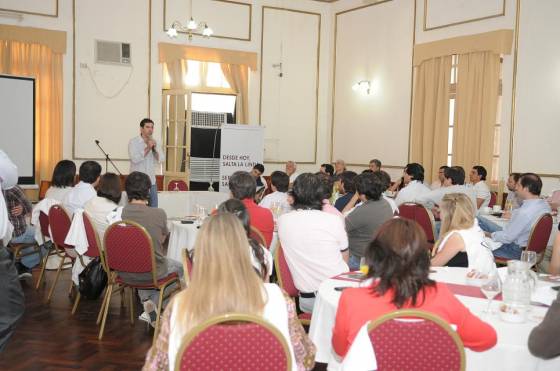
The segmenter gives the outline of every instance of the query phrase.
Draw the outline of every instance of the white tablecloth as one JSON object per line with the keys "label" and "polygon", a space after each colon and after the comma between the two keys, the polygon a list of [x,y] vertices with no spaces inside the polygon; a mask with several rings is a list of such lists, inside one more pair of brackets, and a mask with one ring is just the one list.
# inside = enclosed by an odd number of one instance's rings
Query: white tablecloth
{"label": "white tablecloth", "polygon": [[[467,370],[524,370],[560,370],[560,358],[546,361],[534,357],[529,353],[527,342],[530,331],[540,322],[546,312],[546,308],[533,306],[528,321],[522,324],[507,323],[501,320],[497,314],[485,315],[481,314],[488,302],[484,299],[457,295],[457,298],[475,314],[480,315],[482,319],[491,324],[495,329],[498,335],[498,342],[496,346],[486,352],[475,352],[465,349]],[[336,311],[341,293],[333,287],[347,286],[358,287],[358,282],[329,279],[321,284],[315,303],[310,327],[309,336],[317,348],[316,361],[330,364],[329,369],[336,369],[337,364],[332,355],[331,338],[335,320]],[[452,268],[445,267],[437,269],[436,273],[431,274],[431,278],[443,282],[465,284],[466,268]],[[542,287],[550,284],[539,281],[538,287]],[[496,310],[499,304],[495,301],[492,308]],[[555,296],[556,292],[550,289],[550,295]]]}
{"label": "white tablecloth", "polygon": [[195,215],[196,207],[198,205],[205,207],[208,213],[217,206],[229,198],[229,194],[220,192],[196,191],[165,191],[163,192],[158,192],[158,207],[165,210],[168,218],[177,218]]}

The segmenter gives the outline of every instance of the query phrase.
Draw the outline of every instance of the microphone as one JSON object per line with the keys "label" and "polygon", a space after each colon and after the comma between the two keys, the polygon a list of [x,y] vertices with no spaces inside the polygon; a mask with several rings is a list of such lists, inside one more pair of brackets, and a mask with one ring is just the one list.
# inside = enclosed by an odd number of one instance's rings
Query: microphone
{"label": "microphone", "polygon": [[100,141],[98,140],[94,140],[95,144],[99,145]]}
{"label": "microphone", "polygon": [[[154,147],[151,148],[151,150],[153,153],[154,154],[158,153],[157,152],[154,144]],[[153,140],[152,135],[151,137],[150,135],[149,140]]]}

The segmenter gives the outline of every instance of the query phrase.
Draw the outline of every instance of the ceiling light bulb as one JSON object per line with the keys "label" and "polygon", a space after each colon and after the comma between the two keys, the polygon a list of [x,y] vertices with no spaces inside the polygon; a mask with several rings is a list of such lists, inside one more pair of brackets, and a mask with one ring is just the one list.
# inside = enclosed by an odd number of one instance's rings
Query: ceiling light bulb
{"label": "ceiling light bulb", "polygon": [[192,31],[196,30],[198,27],[198,25],[196,21],[191,17],[187,25],[187,28]]}
{"label": "ceiling light bulb", "polygon": [[170,38],[174,38],[177,37],[178,33],[175,27],[173,25],[172,27],[168,29],[166,33]]}
{"label": "ceiling light bulb", "polygon": [[206,24],[204,26],[203,33],[202,31],[203,36],[208,37],[209,37],[213,34],[213,30]]}

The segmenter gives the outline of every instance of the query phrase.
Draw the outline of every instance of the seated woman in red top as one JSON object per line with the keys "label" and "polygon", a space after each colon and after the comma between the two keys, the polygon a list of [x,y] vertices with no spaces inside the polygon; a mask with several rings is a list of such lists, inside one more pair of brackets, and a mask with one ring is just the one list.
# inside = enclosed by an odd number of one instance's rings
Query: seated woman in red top
{"label": "seated woman in red top", "polygon": [[435,282],[429,278],[430,259],[427,253],[426,237],[423,231],[416,222],[406,219],[396,218],[388,221],[381,226],[377,236],[367,248],[365,254],[369,267],[368,279],[373,283],[366,287],[350,288],[343,291],[338,306],[332,341],[333,347],[338,355],[345,356],[350,346],[360,329],[365,323],[395,310],[412,308],[432,313],[457,327],[457,332],[466,347],[476,351],[483,351],[495,346],[497,339],[496,332],[492,327],[475,316],[458,300],[444,283]]}

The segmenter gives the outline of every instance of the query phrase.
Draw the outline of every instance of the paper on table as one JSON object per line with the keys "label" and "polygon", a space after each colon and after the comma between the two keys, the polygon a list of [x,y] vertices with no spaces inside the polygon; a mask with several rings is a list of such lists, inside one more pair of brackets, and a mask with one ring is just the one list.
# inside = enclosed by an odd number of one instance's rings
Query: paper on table
{"label": "paper on table", "polygon": [[531,301],[541,303],[550,306],[557,296],[557,292],[550,287],[551,286],[547,286],[545,287],[541,287],[534,290],[531,296]]}

